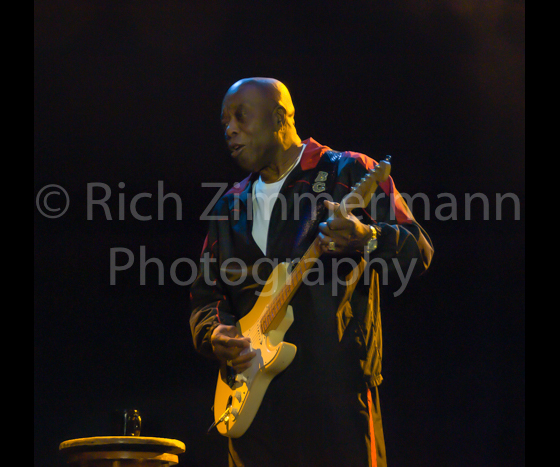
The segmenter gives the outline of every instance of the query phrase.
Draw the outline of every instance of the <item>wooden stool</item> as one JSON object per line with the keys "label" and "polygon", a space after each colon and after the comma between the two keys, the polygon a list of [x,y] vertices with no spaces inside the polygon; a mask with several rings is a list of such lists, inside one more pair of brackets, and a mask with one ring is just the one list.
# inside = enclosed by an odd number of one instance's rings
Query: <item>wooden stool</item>
{"label": "wooden stool", "polygon": [[106,436],[75,439],[62,442],[59,447],[59,451],[66,457],[67,463],[77,467],[128,467],[132,466],[153,467],[172,466],[178,464],[178,454],[185,453],[185,444],[177,440],[161,438],[134,436]]}

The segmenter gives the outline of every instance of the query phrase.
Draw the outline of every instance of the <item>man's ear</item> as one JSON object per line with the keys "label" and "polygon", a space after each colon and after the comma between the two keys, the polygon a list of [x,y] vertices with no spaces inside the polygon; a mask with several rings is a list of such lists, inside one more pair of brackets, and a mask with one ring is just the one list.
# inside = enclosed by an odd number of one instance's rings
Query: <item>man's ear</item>
{"label": "man's ear", "polygon": [[280,128],[284,126],[286,122],[286,110],[283,106],[279,105],[274,110],[274,116],[276,123],[278,126]]}

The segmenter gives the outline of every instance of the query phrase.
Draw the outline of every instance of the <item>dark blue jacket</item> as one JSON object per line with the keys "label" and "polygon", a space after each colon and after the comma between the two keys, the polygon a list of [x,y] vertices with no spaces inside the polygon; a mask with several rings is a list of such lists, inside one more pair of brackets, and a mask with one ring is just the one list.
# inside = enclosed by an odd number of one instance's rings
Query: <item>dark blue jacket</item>
{"label": "dark blue jacket", "polygon": [[[288,371],[301,382],[310,364],[320,376],[314,383],[333,385],[365,384],[370,387],[381,384],[382,333],[379,300],[379,285],[398,278],[397,268],[404,274],[413,267],[412,276],[426,271],[434,252],[430,239],[414,219],[390,178],[380,184],[369,207],[353,211],[364,223],[377,226],[379,233],[378,249],[368,258],[358,255],[347,258],[321,257],[320,268],[310,274],[291,301],[295,319],[284,339],[298,346],[298,352]],[[326,220],[327,213],[322,199],[339,202],[376,162],[364,155],[352,152],[337,152],[309,138],[299,165],[286,178],[272,212],[265,258],[252,237],[251,187],[259,174],[252,174],[222,197],[213,209],[198,276],[191,288],[191,327],[195,348],[204,355],[212,357],[210,338],[213,329],[220,323],[233,325],[252,308],[264,283],[277,263],[300,258],[318,234],[318,224]],[[358,276],[361,280],[347,281]]]}

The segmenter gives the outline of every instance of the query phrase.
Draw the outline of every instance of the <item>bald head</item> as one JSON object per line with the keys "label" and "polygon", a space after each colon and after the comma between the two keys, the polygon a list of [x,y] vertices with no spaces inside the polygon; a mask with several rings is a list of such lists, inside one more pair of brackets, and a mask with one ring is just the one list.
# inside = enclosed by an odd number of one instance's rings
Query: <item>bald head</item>
{"label": "bald head", "polygon": [[226,95],[226,97],[246,87],[253,87],[259,90],[262,94],[269,102],[272,110],[278,107],[284,109],[285,119],[284,124],[289,128],[295,128],[295,110],[290,93],[286,86],[278,80],[273,78],[259,77],[252,77],[239,80],[231,86]]}
{"label": "bald head", "polygon": [[276,79],[266,78],[248,78],[236,82],[227,92],[223,100],[221,120],[224,130],[226,142],[230,149],[232,156],[241,167],[252,172],[260,172],[262,179],[267,183],[277,180],[297,157],[300,151],[301,140],[297,134],[294,122],[294,108],[290,94],[286,86]]}

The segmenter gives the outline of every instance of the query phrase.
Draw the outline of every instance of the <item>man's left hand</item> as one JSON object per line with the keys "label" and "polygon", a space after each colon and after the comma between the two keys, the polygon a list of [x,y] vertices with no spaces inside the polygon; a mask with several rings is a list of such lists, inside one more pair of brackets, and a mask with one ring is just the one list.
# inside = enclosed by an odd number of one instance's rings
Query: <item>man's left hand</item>
{"label": "man's left hand", "polygon": [[371,230],[368,225],[361,223],[359,219],[349,212],[344,217],[340,212],[336,212],[340,203],[335,203],[325,200],[324,204],[329,210],[331,215],[328,221],[320,224],[319,227],[320,231],[319,236],[322,249],[324,253],[339,255],[347,255],[365,252],[364,248],[372,236]]}

